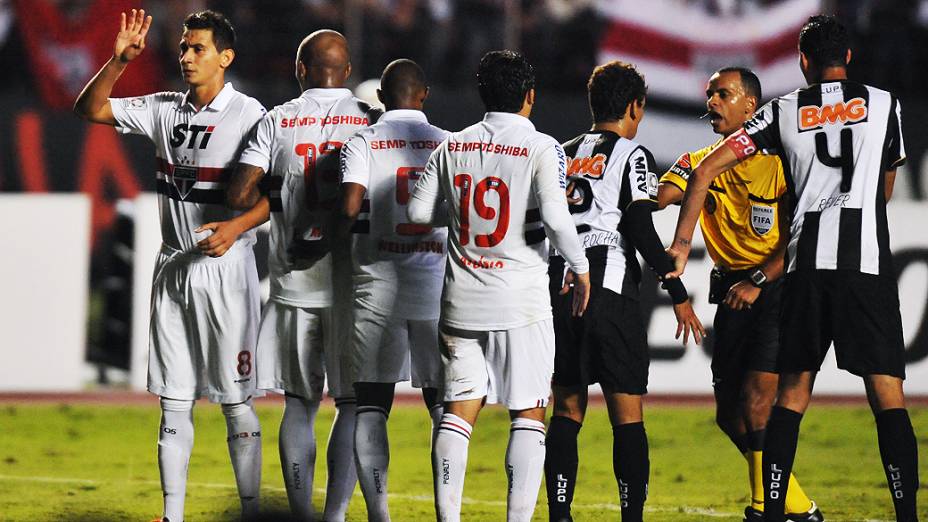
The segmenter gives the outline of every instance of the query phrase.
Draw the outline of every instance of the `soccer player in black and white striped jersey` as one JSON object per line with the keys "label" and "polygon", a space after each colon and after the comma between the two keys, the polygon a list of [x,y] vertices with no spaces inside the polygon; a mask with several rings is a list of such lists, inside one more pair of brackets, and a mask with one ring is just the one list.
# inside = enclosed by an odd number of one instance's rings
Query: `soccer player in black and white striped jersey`
{"label": "soccer player in black and white striped jersey", "polygon": [[675,260],[674,277],[682,274],[690,248],[690,242],[709,184],[716,176],[757,152],[777,153],[784,163],[792,209],[792,222],[786,256],[786,274],[781,316],[780,391],[768,425],[763,459],[766,521],[784,521],[784,498],[797,444],[800,420],[810,400],[815,375],[830,345],[834,341],[838,366],[863,378],[868,399],[875,416],[884,470],[899,521],[916,521],[916,493],[918,486],[917,444],[904,401],[905,360],[898,295],[889,244],[886,202],[891,197],[895,171],[905,160],[899,102],[891,93],[848,80],[846,67],[851,58],[846,29],[831,16],[813,16],[799,34],[800,64],[809,86],[771,101],[750,121],[702,161],[690,178],[673,243],[668,251]]}

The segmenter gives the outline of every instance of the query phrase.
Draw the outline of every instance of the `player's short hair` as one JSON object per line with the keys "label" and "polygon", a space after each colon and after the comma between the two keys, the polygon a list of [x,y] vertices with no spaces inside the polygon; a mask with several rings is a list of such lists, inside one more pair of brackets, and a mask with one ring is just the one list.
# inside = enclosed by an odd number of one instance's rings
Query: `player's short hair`
{"label": "player's short hair", "polygon": [[594,123],[616,121],[622,119],[630,102],[637,101],[644,103],[647,93],[647,88],[644,78],[632,64],[627,63],[616,60],[596,67],[593,71],[588,82],[589,103]]}
{"label": "player's short hair", "polygon": [[715,72],[719,74],[732,72],[740,74],[740,81],[746,94],[755,97],[758,104],[761,102],[762,96],[762,90],[760,80],[754,72],[748,68],[736,66],[722,68]]}
{"label": "player's short hair", "polygon": [[846,55],[849,48],[849,36],[847,30],[834,16],[826,15],[818,15],[810,17],[799,33],[799,50],[817,67],[846,66]]}
{"label": "player's short hair", "polygon": [[205,10],[193,13],[187,16],[184,21],[183,26],[185,30],[200,30],[207,29],[212,31],[213,42],[219,52],[229,49],[234,49],[235,41],[235,30],[228,18],[221,13],[211,10]]}
{"label": "player's short hair", "polygon": [[487,52],[481,59],[478,67],[477,76],[479,94],[488,112],[494,111],[515,113],[521,110],[527,93],[535,87],[535,76],[534,69],[521,53],[509,50]]}

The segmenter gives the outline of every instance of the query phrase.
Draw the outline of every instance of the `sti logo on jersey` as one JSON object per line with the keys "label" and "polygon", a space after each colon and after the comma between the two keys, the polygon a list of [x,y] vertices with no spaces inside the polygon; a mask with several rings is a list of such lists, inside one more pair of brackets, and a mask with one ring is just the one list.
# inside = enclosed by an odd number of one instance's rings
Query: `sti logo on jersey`
{"label": "sti logo on jersey", "polygon": [[194,149],[197,145],[199,137],[199,149],[206,149],[209,141],[216,126],[189,125],[185,124],[178,124],[173,127],[170,143],[175,148],[179,147],[187,140],[187,149]]}
{"label": "sti logo on jersey", "polygon": [[849,125],[866,121],[868,113],[867,104],[863,98],[858,97],[846,102],[842,101],[834,104],[819,106],[804,106],[799,108],[799,132],[814,130],[822,127],[827,124],[839,123]]}

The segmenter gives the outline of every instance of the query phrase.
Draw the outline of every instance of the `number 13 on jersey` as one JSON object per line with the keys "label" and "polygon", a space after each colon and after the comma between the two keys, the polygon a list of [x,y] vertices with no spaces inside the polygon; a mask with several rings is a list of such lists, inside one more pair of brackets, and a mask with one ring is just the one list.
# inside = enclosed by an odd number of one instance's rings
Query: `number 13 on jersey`
{"label": "number 13 on jersey", "polygon": [[[509,188],[503,180],[494,176],[487,177],[475,184],[470,174],[462,173],[454,176],[453,183],[459,194],[460,228],[459,241],[462,246],[470,244],[471,210],[471,202],[473,202],[473,209],[477,217],[487,221],[496,221],[495,229],[489,234],[477,234],[474,238],[475,246],[488,248],[499,244],[504,238],[508,230],[510,218]],[[498,201],[496,208],[487,205],[487,196],[491,191],[496,193]]]}

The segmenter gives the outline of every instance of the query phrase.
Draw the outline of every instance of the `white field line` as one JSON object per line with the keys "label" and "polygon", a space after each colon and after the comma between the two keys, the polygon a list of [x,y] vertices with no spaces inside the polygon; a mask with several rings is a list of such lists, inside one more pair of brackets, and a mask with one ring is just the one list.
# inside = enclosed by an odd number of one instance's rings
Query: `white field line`
{"label": "white field line", "polygon": [[[658,513],[673,513],[680,512],[708,517],[727,518],[742,518],[742,513],[722,512],[704,508],[689,506],[666,507],[646,506],[644,511]],[[67,483],[98,486],[105,485],[108,481],[75,478],[57,477],[35,477],[4,475],[0,474],[0,481],[21,481],[45,483]],[[617,504],[605,503],[594,503],[590,504],[574,503],[571,508],[583,510],[602,510],[619,512],[620,508]],[[418,502],[433,503],[433,497],[429,495],[417,495],[397,493],[389,493],[388,498]],[[504,507],[507,502],[499,500],[484,500],[465,497],[462,500],[463,504],[498,507]],[[212,489],[235,489],[236,485],[219,483],[208,483],[188,482],[188,486]],[[262,490],[278,492],[285,492],[286,488],[262,485]],[[141,480],[132,482],[143,485],[160,486],[160,481]],[[891,520],[867,519],[863,522],[892,522]],[[325,488],[315,488],[316,493],[325,493]],[[361,493],[357,491],[353,496],[360,497]],[[837,522],[841,519],[828,519]]]}

